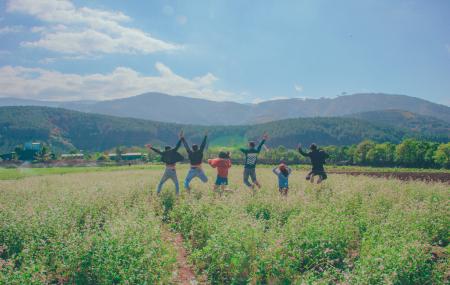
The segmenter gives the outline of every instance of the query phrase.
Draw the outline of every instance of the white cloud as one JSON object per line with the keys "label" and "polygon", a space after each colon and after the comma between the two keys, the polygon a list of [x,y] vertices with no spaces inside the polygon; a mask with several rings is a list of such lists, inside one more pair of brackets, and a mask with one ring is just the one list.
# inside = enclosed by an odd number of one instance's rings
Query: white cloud
{"label": "white cloud", "polygon": [[71,2],[67,0],[10,0],[7,5],[7,11],[11,13],[14,12],[23,13],[34,17],[48,24],[50,26],[36,27],[31,31],[41,33],[41,38],[36,41],[22,43],[22,46],[29,47],[38,47],[61,53],[70,54],[118,53],[137,53],[146,54],[161,51],[170,51],[180,49],[181,46],[158,39],[141,30],[124,26],[123,23],[127,22],[131,20],[128,16],[120,12],[108,11],[97,9],[93,9],[86,7],[77,7]]}
{"label": "white cloud", "polygon": [[256,98],[252,100],[252,104],[258,104],[264,102],[280,100],[282,100],[293,99],[288,97],[283,96],[279,96],[277,97],[273,97],[268,99],[266,98]]}
{"label": "white cloud", "polygon": [[62,101],[87,99],[94,100],[102,100],[128,97],[148,92],[160,92],[170,94],[221,101],[228,100],[240,100],[239,96],[233,93],[217,89],[213,86],[218,79],[210,73],[192,79],[186,78],[176,74],[168,67],[161,63],[156,63],[155,68],[160,74],[156,76],[146,76],[132,69],[124,67],[118,67],[110,73],[82,75],[66,73],[39,68],[31,68],[19,66],[6,66],[0,67],[0,82],[2,96],[47,100],[58,100]]}
{"label": "white cloud", "polygon": [[0,27],[0,35],[5,34],[14,33],[18,33],[22,31],[23,30],[23,26],[3,26],[5,27]]}
{"label": "white cloud", "polygon": [[303,91],[303,86],[302,86],[298,84],[294,84],[294,87],[295,91],[299,93]]}

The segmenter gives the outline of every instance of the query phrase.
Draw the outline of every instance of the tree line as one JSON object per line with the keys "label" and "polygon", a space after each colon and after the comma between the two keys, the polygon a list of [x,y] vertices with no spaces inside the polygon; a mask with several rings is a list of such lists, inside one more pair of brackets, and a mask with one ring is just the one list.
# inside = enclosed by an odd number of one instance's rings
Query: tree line
{"label": "tree line", "polygon": [[[410,138],[404,140],[398,144],[387,142],[383,143],[379,143],[369,140],[365,140],[357,144],[342,146],[329,145],[320,147],[330,155],[327,164],[336,165],[349,165],[383,167],[400,167],[423,168],[443,168],[450,169],[450,143],[441,143],[419,140]],[[309,160],[299,154],[298,150],[281,146],[276,147],[268,147],[260,154],[259,159],[261,163],[274,164],[278,163],[282,160],[289,164],[308,164]],[[148,162],[159,162],[160,156],[148,152],[145,148],[137,147],[117,147],[107,152],[94,152],[84,153],[84,160],[109,162],[111,160],[107,153],[117,154],[114,162],[120,161],[121,154],[127,152],[139,152],[143,154],[140,160]],[[61,159],[56,155],[52,154],[49,147],[44,144],[41,152],[33,154],[22,153],[19,147],[15,149],[17,156],[12,159],[20,159],[26,154],[28,160],[39,162]],[[219,151],[224,150],[230,151],[232,159],[235,163],[239,163],[243,161],[244,157],[237,147],[219,147],[216,146],[208,148],[205,152],[205,159],[216,157]],[[181,153],[188,157],[182,148]],[[78,153],[78,150],[72,150],[71,153]]]}
{"label": "tree line", "polygon": [[[332,145],[319,147],[327,152],[330,156],[326,163],[334,165],[349,165],[383,167],[399,167],[422,168],[450,168],[450,143],[441,143],[412,139],[405,139],[400,144],[395,144],[387,142],[383,143],[379,143],[369,140],[365,140],[360,143],[346,146],[336,146]],[[273,148],[269,147],[260,153],[259,157],[260,163],[274,164],[278,163],[282,160],[290,164],[305,164],[310,163],[308,159],[299,154],[298,150],[284,147],[285,146],[279,146]],[[235,147],[209,147],[205,152],[205,159],[217,157],[218,152],[222,150],[226,150],[231,152],[232,160],[236,163],[242,162],[244,158],[243,154]],[[149,153],[143,148],[117,148],[111,152],[116,154],[127,151],[144,152],[147,154],[145,160],[151,162],[158,162],[160,157],[153,153]],[[106,154],[100,154],[95,157],[101,160],[108,160]],[[185,155],[184,150],[180,152]]]}

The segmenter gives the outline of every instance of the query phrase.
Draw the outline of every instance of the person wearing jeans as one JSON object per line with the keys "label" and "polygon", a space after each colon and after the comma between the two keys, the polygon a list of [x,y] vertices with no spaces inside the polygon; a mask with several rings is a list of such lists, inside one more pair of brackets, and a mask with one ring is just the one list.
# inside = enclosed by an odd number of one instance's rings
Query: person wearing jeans
{"label": "person wearing jeans", "polygon": [[190,183],[193,178],[198,177],[205,184],[208,180],[208,179],[204,172],[202,168],[203,154],[206,144],[207,140],[207,132],[205,135],[200,147],[196,144],[193,144],[191,149],[183,136],[181,139],[186,150],[187,151],[190,163],[190,169],[185,179],[184,183],[184,187],[188,193],[191,189],[190,187]]}
{"label": "person wearing jeans", "polygon": [[176,163],[184,160],[184,157],[177,151],[181,145],[183,134],[182,130],[179,136],[180,138],[174,149],[170,146],[165,146],[164,152],[158,149],[149,144],[146,145],[147,148],[161,155],[161,161],[165,163],[166,167],[163,175],[158,185],[157,190],[157,194],[161,194],[160,193],[164,184],[168,179],[172,180],[175,186],[176,194],[179,195],[179,185],[176,172]]}
{"label": "person wearing jeans", "polygon": [[[245,161],[243,177],[244,184],[250,188],[254,190],[256,184],[256,186],[261,189],[261,185],[258,181],[256,175],[256,167],[258,154],[260,153],[261,149],[265,142],[268,138],[268,134],[264,133],[261,141],[257,148],[255,142],[251,141],[249,143],[249,148],[243,148],[239,150],[244,153],[245,157]],[[248,182],[251,177],[252,183]]]}

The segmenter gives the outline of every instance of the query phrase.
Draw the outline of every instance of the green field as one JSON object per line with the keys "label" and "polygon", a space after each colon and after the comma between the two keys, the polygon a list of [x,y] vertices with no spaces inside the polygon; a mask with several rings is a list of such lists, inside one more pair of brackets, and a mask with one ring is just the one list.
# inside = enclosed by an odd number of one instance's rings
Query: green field
{"label": "green field", "polygon": [[[0,284],[168,284],[176,282],[177,254],[172,243],[163,233],[169,229],[182,234],[189,261],[197,273],[213,284],[448,284],[449,250],[448,246],[450,222],[449,207],[450,189],[447,184],[437,183],[411,182],[364,177],[332,175],[321,185],[312,185],[304,180],[305,169],[296,170],[291,177],[291,188],[287,198],[279,196],[275,177],[269,167],[260,167],[257,172],[264,187],[254,195],[241,184],[242,166],[233,166],[230,176],[232,192],[221,196],[212,193],[210,184],[193,183],[193,192],[175,199],[172,185],[168,183],[160,198],[154,194],[163,167],[146,165],[127,167],[58,168],[21,170],[15,169],[0,169],[0,194]],[[179,170],[179,179],[183,179],[188,167],[182,166]],[[211,181],[216,174],[206,166]]]}
{"label": "green field", "polygon": [[[95,166],[77,167],[57,167],[35,168],[24,167],[14,168],[0,168],[0,180],[22,179],[23,178],[32,176],[51,175],[61,175],[73,173],[94,172],[126,171],[133,170],[141,170],[148,169],[159,170],[163,169],[163,165],[159,164],[143,164],[145,165],[117,166],[103,166],[99,167]],[[326,167],[328,171],[351,171],[374,172],[418,172],[441,173],[450,174],[450,169],[430,169],[410,168],[376,167],[346,166],[335,166],[331,165]],[[310,167],[309,165],[301,165],[297,166],[292,166],[294,169],[307,171]],[[261,165],[260,168],[270,168],[273,166],[267,165]]]}

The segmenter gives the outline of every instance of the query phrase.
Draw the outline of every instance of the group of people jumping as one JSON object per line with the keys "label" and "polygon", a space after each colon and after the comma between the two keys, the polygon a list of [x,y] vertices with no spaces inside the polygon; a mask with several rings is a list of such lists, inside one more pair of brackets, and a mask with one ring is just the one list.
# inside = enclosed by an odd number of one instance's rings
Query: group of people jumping
{"label": "group of people jumping", "polygon": [[[182,143],[187,152],[190,163],[190,168],[184,181],[184,188],[189,193],[191,189],[190,182],[197,177],[204,183],[208,183],[208,179],[202,167],[204,152],[209,134],[205,133],[201,145],[194,144],[190,147],[184,136],[184,132],[182,130],[179,135],[179,140],[174,148],[170,146],[165,146],[164,150],[160,150],[149,144],[145,146],[161,156],[161,160],[165,165],[165,170],[157,188],[157,195],[161,192],[163,186],[168,180],[172,180],[175,186],[176,194],[179,195],[179,184],[176,171],[176,163],[183,161],[185,159],[178,151]],[[240,151],[245,155],[244,164],[243,181],[245,185],[254,191],[262,187],[257,179],[256,172],[257,158],[268,138],[267,133],[264,133],[257,147],[255,141],[250,141],[247,148],[241,148]],[[314,143],[310,145],[310,151],[306,152],[302,150],[302,145],[298,144],[298,150],[301,155],[311,158],[312,170],[307,174],[306,179],[314,184],[314,177],[318,176],[317,184],[328,178],[324,169],[325,160],[329,157],[325,151],[321,150]],[[212,159],[208,159],[208,164],[212,167],[217,169],[217,176],[214,185],[214,191],[225,192],[228,184],[228,172],[232,165],[231,160],[231,153],[227,151],[220,151],[217,158]],[[289,188],[289,176],[293,170],[282,161],[273,169],[273,173],[278,177],[279,192],[284,195],[287,195]]]}

